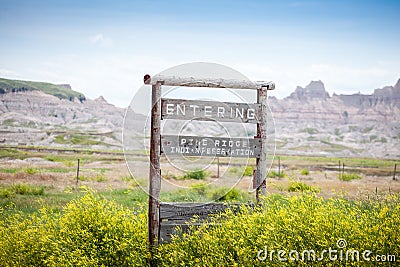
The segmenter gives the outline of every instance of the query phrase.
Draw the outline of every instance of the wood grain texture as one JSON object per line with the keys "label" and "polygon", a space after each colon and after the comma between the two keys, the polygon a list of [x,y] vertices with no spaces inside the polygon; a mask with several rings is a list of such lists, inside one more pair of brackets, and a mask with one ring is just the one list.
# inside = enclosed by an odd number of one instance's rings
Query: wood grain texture
{"label": "wood grain texture", "polygon": [[197,87],[225,88],[238,89],[252,89],[256,90],[261,88],[265,88],[268,90],[274,90],[275,86],[274,82],[270,82],[262,81],[252,82],[248,80],[224,79],[211,79],[203,78],[201,79],[193,77],[183,77],[171,76],[157,75],[151,78],[151,84],[155,84],[159,82],[166,86],[174,86]]}

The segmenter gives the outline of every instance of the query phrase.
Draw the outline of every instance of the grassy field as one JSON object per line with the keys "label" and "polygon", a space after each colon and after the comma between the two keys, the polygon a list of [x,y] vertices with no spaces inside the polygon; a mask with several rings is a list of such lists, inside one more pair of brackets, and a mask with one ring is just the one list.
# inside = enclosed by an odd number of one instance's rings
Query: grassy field
{"label": "grassy field", "polygon": [[[398,228],[400,221],[400,181],[392,179],[395,160],[280,156],[280,173],[277,158],[273,163],[267,179],[267,196],[263,201],[263,206],[254,210],[243,208],[240,214],[227,213],[215,218],[211,226],[192,227],[188,233],[181,233],[174,237],[171,243],[159,246],[154,253],[153,261],[162,266],[283,266],[344,266],[375,266],[377,262],[345,260],[337,258],[333,261],[326,255],[321,261],[311,258],[303,260],[301,251],[312,249],[319,253],[325,249],[338,249],[339,241],[346,242],[346,247],[340,247],[345,254],[349,251],[372,251],[370,259],[376,260],[377,256],[384,256],[391,260],[377,265],[396,266],[400,257],[400,238]],[[0,266],[144,266],[148,263],[146,208],[148,196],[140,187],[146,187],[147,181],[145,176],[134,179],[130,176],[122,153],[117,151],[64,150],[32,147],[0,149]],[[254,192],[249,189],[253,165],[246,166],[236,165],[228,169],[228,175],[245,174],[234,189],[213,186],[211,182],[218,179],[216,161],[205,171],[198,170],[186,175],[176,176],[170,168],[163,171],[165,182],[174,182],[187,187],[162,191],[160,200],[168,202],[207,202],[211,200],[240,203],[255,202]],[[287,251],[300,251],[298,257],[294,254],[283,263],[276,254],[278,250]],[[226,159],[220,159],[221,171],[226,170]],[[136,156],[137,162],[145,162],[144,153]],[[80,161],[80,170],[78,180],[76,176],[78,157]],[[339,161],[345,164],[345,170],[339,172]],[[229,191],[225,196],[220,194]]]}
{"label": "grassy field", "polygon": [[[7,205],[11,202],[23,210],[33,211],[45,204],[54,208],[60,207],[79,194],[79,190],[81,186],[94,189],[108,198],[113,198],[118,202],[128,206],[134,201],[146,201],[146,197],[138,186],[146,186],[148,182],[144,172],[143,177],[132,179],[125,164],[123,153],[118,151],[96,151],[80,149],[68,150],[38,147],[15,147],[0,149],[0,191],[2,206]],[[271,193],[293,193],[305,191],[314,191],[326,198],[339,194],[352,198],[362,197],[368,195],[400,192],[400,182],[392,179],[395,160],[360,158],[336,158],[314,157],[279,156],[280,160],[276,157],[269,172],[267,182],[267,190]],[[180,176],[175,176],[172,169],[163,170],[163,178],[187,187],[186,189],[163,192],[163,198],[167,201],[210,201],[221,189],[200,185],[212,182],[216,179],[217,166],[215,161],[206,172],[195,172]],[[245,175],[236,186],[236,191],[227,198],[236,201],[254,201],[254,192],[248,191],[252,181],[251,175],[255,165],[250,165],[244,169],[234,166],[229,169],[229,174]],[[23,185],[42,188],[42,194],[30,194],[13,192],[12,186]],[[339,161],[345,164],[345,173],[339,172]],[[77,181],[76,176],[78,157],[80,161],[80,173]],[[221,169],[226,168],[227,159],[220,159]],[[145,157],[138,155],[137,161],[146,161]],[[279,173],[278,161],[281,165]]]}

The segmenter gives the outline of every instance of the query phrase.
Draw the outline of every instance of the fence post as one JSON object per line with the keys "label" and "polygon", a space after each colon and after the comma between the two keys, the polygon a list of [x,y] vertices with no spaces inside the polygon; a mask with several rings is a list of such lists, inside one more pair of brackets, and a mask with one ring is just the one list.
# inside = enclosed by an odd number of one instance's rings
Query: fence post
{"label": "fence post", "polygon": [[344,175],[345,165],[343,161],[342,166],[342,175]]}
{"label": "fence post", "polygon": [[150,152],[150,161],[149,184],[149,195],[148,218],[148,237],[150,253],[150,266],[154,266],[153,257],[153,251],[155,246],[157,246],[157,242],[159,235],[159,201],[161,186],[160,152],[161,108],[161,88],[162,82],[158,81],[152,85],[152,98],[151,121],[151,129]]}
{"label": "fence post", "polygon": [[256,180],[257,185],[256,194],[256,199],[258,204],[260,204],[260,194],[266,196],[266,183],[267,165],[266,161],[267,153],[267,146],[266,142],[267,134],[267,114],[268,109],[267,100],[267,93],[268,87],[262,87],[257,90],[257,103],[261,104],[261,117],[259,123],[257,123],[257,137],[261,138],[261,150],[260,157],[256,159],[256,176],[258,176]]}
{"label": "fence post", "polygon": [[280,179],[281,177],[281,168],[280,155],[278,158],[278,175]]}
{"label": "fence post", "polygon": [[396,174],[397,164],[395,163],[394,167],[393,180],[396,180]]}
{"label": "fence post", "polygon": [[76,183],[78,186],[79,176],[80,163],[80,159],[78,158],[77,172],[76,175]]}

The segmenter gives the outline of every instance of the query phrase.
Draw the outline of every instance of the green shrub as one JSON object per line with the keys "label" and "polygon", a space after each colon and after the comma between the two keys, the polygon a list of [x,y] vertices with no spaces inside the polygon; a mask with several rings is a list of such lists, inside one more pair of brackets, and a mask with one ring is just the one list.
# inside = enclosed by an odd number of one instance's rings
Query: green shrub
{"label": "green shrub", "polygon": [[251,166],[247,166],[243,169],[241,169],[237,167],[233,167],[229,168],[229,173],[236,174],[242,174],[243,172],[243,176],[253,176],[253,167]]}
{"label": "green shrub", "polygon": [[246,168],[244,170],[243,176],[253,176],[253,167],[251,166],[246,166]]}
{"label": "green shrub", "polygon": [[272,170],[268,172],[267,177],[270,178],[282,178],[286,177],[286,175],[282,170],[280,173],[274,170]]}
{"label": "green shrub", "polygon": [[229,173],[236,174],[240,172],[240,169],[237,167],[232,167],[230,168],[229,169]]}
{"label": "green shrub", "polygon": [[306,183],[298,181],[291,181],[288,186],[287,190],[290,192],[320,192],[320,189],[316,187],[309,185],[306,184]]}
{"label": "green shrub", "polygon": [[187,173],[183,176],[183,179],[193,179],[200,180],[205,179],[206,175],[206,172],[203,170],[194,170],[196,171],[191,171]]}
{"label": "green shrub", "polygon": [[14,194],[25,195],[44,195],[45,191],[45,187],[43,186],[39,186],[27,184],[13,184],[9,189],[16,193]]}
{"label": "green shrub", "polygon": [[213,200],[221,202],[236,202],[243,201],[245,198],[245,194],[240,190],[236,188],[233,188],[229,190],[228,188],[218,188],[213,190],[210,195],[210,199]]}
{"label": "green shrub", "polygon": [[103,175],[100,174],[96,175],[94,179],[98,182],[103,182],[107,181],[107,178]]}
{"label": "green shrub", "polygon": [[200,196],[206,196],[209,192],[210,188],[207,184],[203,183],[198,183],[200,184],[191,185],[190,187],[191,191],[193,191]]}
{"label": "green shrub", "polygon": [[7,198],[12,198],[15,194],[15,192],[9,188],[0,188],[0,198],[4,199]]}
{"label": "green shrub", "polygon": [[357,179],[361,179],[361,176],[359,174],[353,173],[342,173],[344,174],[339,174],[339,180],[344,181],[349,181]]}
{"label": "green shrub", "polygon": [[309,175],[309,170],[307,169],[302,169],[301,171],[301,175]]}
{"label": "green shrub", "polygon": [[18,213],[9,215],[1,214],[0,227],[0,266],[145,266],[147,254],[146,221],[146,212],[140,208],[135,213],[111,201],[98,197],[91,192],[81,198],[72,201],[65,206],[63,213],[52,213],[44,209],[38,214],[33,214],[26,217]]}
{"label": "green shrub", "polygon": [[23,170],[25,173],[26,173],[31,175],[36,174],[40,172],[40,169],[32,167],[28,167]]}

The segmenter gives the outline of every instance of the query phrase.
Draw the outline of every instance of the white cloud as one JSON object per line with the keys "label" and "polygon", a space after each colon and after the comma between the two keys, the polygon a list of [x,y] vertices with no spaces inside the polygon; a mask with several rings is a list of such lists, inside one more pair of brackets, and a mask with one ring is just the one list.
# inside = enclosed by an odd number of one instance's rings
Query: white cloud
{"label": "white cloud", "polygon": [[107,47],[112,46],[113,42],[110,38],[106,38],[102,33],[100,33],[88,37],[88,40],[91,44],[103,46]]}
{"label": "white cloud", "polygon": [[19,73],[12,70],[6,69],[0,69],[0,76],[7,78],[19,78],[21,77],[21,73],[20,75]]}

